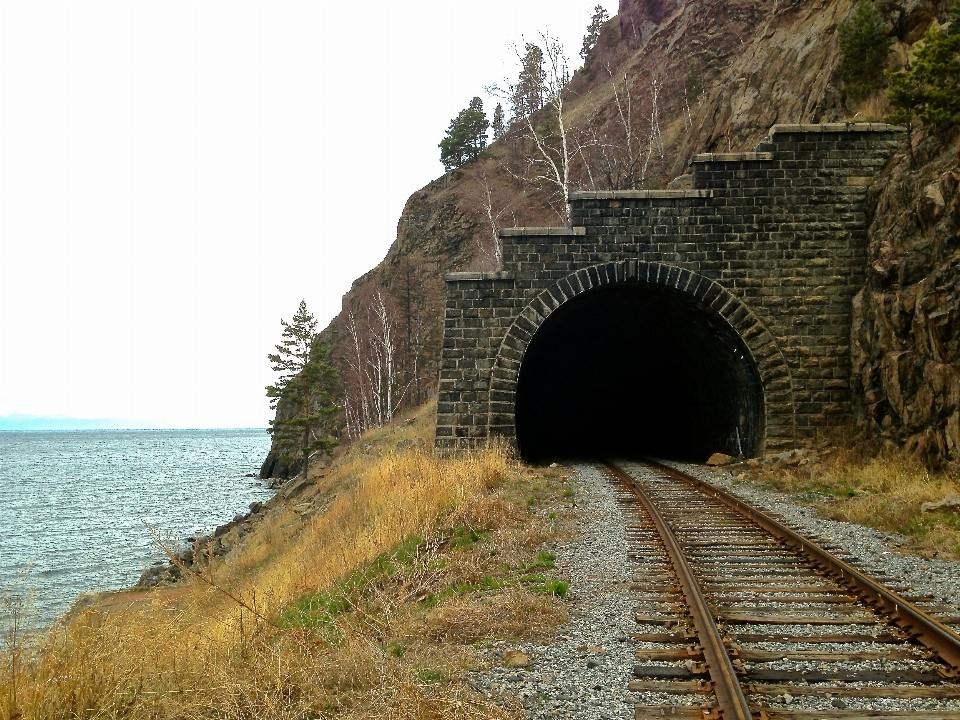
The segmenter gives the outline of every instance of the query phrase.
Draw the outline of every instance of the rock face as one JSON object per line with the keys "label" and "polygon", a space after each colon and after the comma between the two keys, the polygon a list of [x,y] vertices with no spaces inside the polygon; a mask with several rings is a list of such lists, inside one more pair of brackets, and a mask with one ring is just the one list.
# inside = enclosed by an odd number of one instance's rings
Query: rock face
{"label": "rock face", "polygon": [[646,42],[657,28],[673,13],[686,4],[681,0],[620,0],[618,13],[617,17],[621,34],[624,41],[634,46],[641,45]]}
{"label": "rock face", "polygon": [[260,478],[269,479],[286,480],[297,475],[301,469],[302,463],[287,463],[283,461],[280,454],[275,448],[271,448],[261,467],[260,474]]}
{"label": "rock face", "polygon": [[848,16],[855,0],[822,0],[818,2],[770,2],[766,0],[621,0],[619,18],[621,34],[621,67],[638,74],[637,95],[653,76],[661,80],[661,124],[673,123],[664,171],[670,178],[682,174],[693,153],[738,151],[753,148],[774,124],[833,122],[842,117],[841,95],[832,82],[833,70],[839,59],[835,28]]}
{"label": "rock face", "polygon": [[854,302],[854,322],[852,342],[854,396],[860,398],[861,427],[871,435],[898,446],[902,445],[930,466],[960,462],[960,161],[955,133],[953,138],[927,137],[918,140],[913,164],[905,147],[873,190],[874,219],[869,232],[867,280]]}

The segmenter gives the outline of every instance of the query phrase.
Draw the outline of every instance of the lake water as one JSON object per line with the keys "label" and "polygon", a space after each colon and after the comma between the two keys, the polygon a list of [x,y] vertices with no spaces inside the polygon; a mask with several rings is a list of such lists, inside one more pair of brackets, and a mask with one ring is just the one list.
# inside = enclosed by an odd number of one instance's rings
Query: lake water
{"label": "lake water", "polygon": [[154,545],[147,525],[182,538],[208,532],[248,509],[249,502],[266,500],[274,494],[248,473],[257,473],[271,442],[265,430],[237,430],[149,430],[41,432],[0,432],[0,591],[30,593],[36,621],[44,626],[64,612],[80,592],[115,589],[135,584],[144,568],[166,557]]}

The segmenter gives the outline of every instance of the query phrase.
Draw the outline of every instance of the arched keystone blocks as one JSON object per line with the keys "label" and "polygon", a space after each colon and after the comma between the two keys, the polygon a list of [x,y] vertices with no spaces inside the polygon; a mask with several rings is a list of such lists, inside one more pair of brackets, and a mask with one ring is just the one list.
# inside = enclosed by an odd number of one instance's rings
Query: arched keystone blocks
{"label": "arched keystone blocks", "polygon": [[[516,389],[520,366],[530,341],[538,329],[551,314],[576,297],[597,288],[614,284],[636,282],[669,287],[689,295],[717,312],[739,336],[750,353],[759,373],[766,397],[769,389],[775,393],[776,401],[792,408],[793,398],[790,368],[771,334],[745,304],[719,284],[687,269],[663,263],[651,263],[634,260],[627,260],[597,265],[577,270],[540,292],[521,312],[504,337],[496,357],[491,375],[489,420],[488,425],[490,435],[516,440],[515,415]],[[795,432],[794,423],[780,419],[768,429],[767,439],[793,441]]]}

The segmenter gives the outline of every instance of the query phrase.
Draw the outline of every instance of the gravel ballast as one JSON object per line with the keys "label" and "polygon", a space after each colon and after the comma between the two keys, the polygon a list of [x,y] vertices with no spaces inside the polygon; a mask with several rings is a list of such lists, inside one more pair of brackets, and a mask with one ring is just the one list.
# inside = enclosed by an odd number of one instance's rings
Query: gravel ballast
{"label": "gravel ballast", "polygon": [[[643,571],[631,557],[625,527],[638,521],[629,508],[619,503],[612,479],[602,470],[589,464],[575,464],[569,481],[576,491],[576,538],[556,546],[557,566],[569,579],[570,620],[551,644],[500,645],[489,650],[493,668],[471,675],[471,685],[491,697],[512,696],[520,700],[528,718],[634,718],[634,705],[701,705],[708,697],[628,692],[637,649],[656,645],[634,641],[629,633],[662,632],[663,628],[636,624],[633,615],[642,602],[629,586]],[[724,470],[670,462],[678,468],[731,491],[803,534],[829,541],[832,552],[903,593],[931,596],[960,612],[960,562],[909,557],[896,552],[905,542],[896,536],[847,523],[818,519],[813,508],[795,505],[788,495],[740,482]],[[948,703],[844,698],[845,707],[893,710],[960,708],[953,700]],[[831,698],[771,698],[774,706],[817,708],[839,707]],[[507,648],[519,650],[531,657],[528,668],[502,667],[502,655]],[[789,650],[790,644],[777,644],[773,638],[763,648]]]}
{"label": "gravel ballast", "polygon": [[[523,644],[515,647],[531,657],[529,669],[498,667],[472,676],[474,686],[491,694],[512,694],[520,698],[529,718],[569,717],[590,720],[619,718],[634,719],[634,704],[700,704],[702,697],[628,692],[636,648],[643,646],[629,636],[636,632],[661,632],[663,628],[639,625],[632,618],[639,599],[629,590],[638,568],[629,557],[625,526],[636,521],[617,500],[612,481],[603,471],[592,465],[576,464],[569,480],[576,492],[574,499],[578,514],[576,539],[556,547],[557,565],[570,579],[571,620],[551,645]],[[503,649],[493,649],[494,662]]]}
{"label": "gravel ballast", "polygon": [[732,493],[772,516],[800,534],[824,541],[825,547],[846,562],[890,586],[897,592],[910,595],[932,595],[937,602],[953,609],[960,616],[960,562],[904,555],[899,550],[907,543],[901,536],[850,523],[818,518],[814,507],[801,506],[794,503],[788,494],[760,487],[737,479],[726,470],[673,462],[665,463]]}

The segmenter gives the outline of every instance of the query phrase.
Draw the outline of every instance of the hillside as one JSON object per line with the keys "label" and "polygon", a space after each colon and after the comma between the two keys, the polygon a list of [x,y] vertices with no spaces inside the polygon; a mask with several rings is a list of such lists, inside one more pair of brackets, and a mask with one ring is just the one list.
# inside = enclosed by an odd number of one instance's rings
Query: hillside
{"label": "hillside", "polygon": [[[773,124],[879,119],[890,110],[882,93],[854,103],[834,75],[839,59],[836,29],[851,12],[854,0],[770,2],[759,0],[621,0],[620,13],[606,24],[583,69],[575,73],[564,91],[564,115],[573,149],[570,189],[605,189],[682,187],[689,158],[697,152],[751,150]],[[951,283],[956,283],[958,213],[956,135],[933,137],[914,132],[917,165],[909,167],[902,151],[874,188],[875,217],[871,228],[869,288],[858,302],[854,345],[861,430],[871,438],[909,446],[933,465],[960,459],[960,403],[957,399],[960,316]],[[351,388],[350,358],[356,355],[348,327],[351,311],[362,336],[372,299],[380,292],[390,308],[398,340],[398,384],[407,390],[403,402],[419,404],[435,386],[443,309],[443,273],[456,270],[493,269],[491,214],[499,227],[562,225],[562,203],[553,187],[521,179],[532,151],[519,122],[490,147],[486,157],[445,174],[411,195],[398,222],[397,238],[383,262],[354,283],[343,299],[343,310],[324,332]],[[887,62],[891,69],[901,66],[931,23],[944,17],[945,2],[913,0]],[[286,477],[292,472],[271,453],[263,467],[264,477]],[[541,128],[552,123],[547,109],[533,117]],[[630,99],[630,124],[619,112]],[[930,313],[938,340],[930,340]]]}

